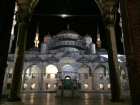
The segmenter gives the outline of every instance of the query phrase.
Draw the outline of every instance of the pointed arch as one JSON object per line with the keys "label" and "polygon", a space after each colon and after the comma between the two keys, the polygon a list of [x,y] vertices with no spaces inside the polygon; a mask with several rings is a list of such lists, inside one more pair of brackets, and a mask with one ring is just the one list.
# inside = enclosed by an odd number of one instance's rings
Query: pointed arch
{"label": "pointed arch", "polygon": [[69,64],[67,64],[65,65],[61,68],[61,71],[70,71],[75,72],[75,69],[73,68],[74,67]]}
{"label": "pointed arch", "polygon": [[99,1],[97,0],[95,0],[95,2],[97,5],[101,13],[101,15],[103,15],[103,11],[101,5],[103,3],[99,3]]}
{"label": "pointed arch", "polygon": [[[90,66],[86,65],[87,64],[82,64],[77,70],[78,73],[88,73],[90,77],[92,74],[92,72]],[[89,71],[85,71],[85,70],[86,69],[86,70],[89,69],[87,70]],[[84,69],[81,69],[84,68]]]}
{"label": "pointed arch", "polygon": [[25,71],[25,73],[29,74],[27,73],[31,72],[32,74],[32,72],[37,73],[41,73],[41,67],[39,65],[35,64],[30,64],[32,65],[29,65]]}
{"label": "pointed arch", "polygon": [[48,73],[57,73],[58,71],[57,67],[55,65],[51,64],[50,64],[46,66],[45,72]]}
{"label": "pointed arch", "polygon": [[[100,64],[96,66],[94,70],[94,73],[103,73],[104,75],[109,74],[109,70],[108,69],[105,65]],[[100,68],[101,68],[101,69],[100,70]]]}

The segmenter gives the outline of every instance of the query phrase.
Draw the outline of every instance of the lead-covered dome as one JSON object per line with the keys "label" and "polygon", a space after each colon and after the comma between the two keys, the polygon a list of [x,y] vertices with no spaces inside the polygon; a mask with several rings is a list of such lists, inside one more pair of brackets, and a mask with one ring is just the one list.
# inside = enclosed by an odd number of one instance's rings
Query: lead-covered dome
{"label": "lead-covered dome", "polygon": [[43,60],[38,56],[35,57],[29,60],[32,62],[42,62]]}
{"label": "lead-covered dome", "polygon": [[40,51],[41,50],[37,47],[33,47],[31,48],[26,52],[29,53],[39,53]]}
{"label": "lead-covered dome", "polygon": [[58,38],[63,40],[64,39],[69,39],[78,40],[83,36],[81,36],[76,32],[72,30],[66,29],[68,30],[64,30],[60,32],[56,35]]}
{"label": "lead-covered dome", "polygon": [[108,62],[108,59],[104,57],[98,56],[96,57],[92,60],[90,61],[95,62],[100,62],[98,63]]}
{"label": "lead-covered dome", "polygon": [[76,60],[79,62],[84,63],[88,63],[89,62],[88,58],[87,58],[83,56],[78,59]]}
{"label": "lead-covered dome", "polygon": [[78,33],[72,30],[67,30],[69,29],[61,31],[56,35],[63,34],[78,34]]}
{"label": "lead-covered dome", "polygon": [[44,61],[49,62],[58,62],[60,60],[55,57],[54,56],[53,54],[51,57],[45,59]]}

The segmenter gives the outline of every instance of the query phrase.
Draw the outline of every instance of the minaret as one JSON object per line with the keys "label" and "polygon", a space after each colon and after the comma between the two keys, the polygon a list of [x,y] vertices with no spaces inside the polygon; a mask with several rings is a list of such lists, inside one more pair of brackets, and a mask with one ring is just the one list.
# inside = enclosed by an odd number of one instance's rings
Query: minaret
{"label": "minaret", "polygon": [[39,22],[38,24],[36,34],[35,41],[34,39],[35,47],[38,47],[39,43]]}
{"label": "minaret", "polygon": [[8,53],[11,53],[12,44],[12,40],[13,41],[15,37],[14,32],[14,28],[17,22],[16,21],[16,17],[17,7],[17,3],[15,3],[15,8],[14,12],[13,21],[11,33],[11,37],[10,40]]}
{"label": "minaret", "polygon": [[101,48],[101,43],[100,36],[98,22],[97,25],[97,38],[96,45],[97,43],[97,48]]}

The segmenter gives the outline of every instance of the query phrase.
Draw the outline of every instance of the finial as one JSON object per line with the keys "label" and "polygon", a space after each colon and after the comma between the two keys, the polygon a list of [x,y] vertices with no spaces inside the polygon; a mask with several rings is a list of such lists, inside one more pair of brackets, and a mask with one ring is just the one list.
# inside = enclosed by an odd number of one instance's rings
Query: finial
{"label": "finial", "polygon": [[101,48],[101,45],[100,34],[97,34],[97,41],[96,41],[98,49],[99,48]]}
{"label": "finial", "polygon": [[38,21],[37,27],[37,31],[35,32],[39,34],[39,22]]}
{"label": "finial", "polygon": [[35,47],[38,47],[39,43],[39,23],[38,21],[37,31],[36,32],[36,36],[34,41],[35,45]]}
{"label": "finial", "polygon": [[67,30],[69,30],[69,22],[67,25]]}
{"label": "finial", "polygon": [[100,35],[98,21],[97,24],[97,41],[96,41],[98,49],[99,48],[101,48],[101,44]]}

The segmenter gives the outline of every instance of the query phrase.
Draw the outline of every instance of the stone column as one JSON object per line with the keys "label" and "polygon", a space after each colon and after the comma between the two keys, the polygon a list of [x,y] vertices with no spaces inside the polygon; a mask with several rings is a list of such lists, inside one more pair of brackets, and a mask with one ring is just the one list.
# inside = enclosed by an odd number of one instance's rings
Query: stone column
{"label": "stone column", "polygon": [[3,86],[3,90],[6,90],[7,88],[7,83],[8,75],[9,74],[5,73],[4,81],[3,84],[4,82]]}
{"label": "stone column", "polygon": [[120,5],[122,21],[122,26],[124,37],[125,52],[126,56],[126,63],[128,75],[130,90],[131,95],[131,99],[132,105],[140,105],[140,23],[140,16],[139,12],[140,2],[139,0],[120,0]]}
{"label": "stone column", "polygon": [[20,95],[22,80],[22,74],[24,62],[24,55],[26,43],[26,39],[27,31],[28,21],[29,17],[28,16],[28,11],[26,14],[26,11],[22,12],[19,9],[18,11],[18,19],[19,21],[17,40],[15,54],[14,63],[13,70],[13,74],[12,79],[10,92],[9,97],[7,100],[9,102],[18,101],[22,100],[20,99]]}
{"label": "stone column", "polygon": [[40,84],[41,82],[40,89],[41,90],[43,90],[43,76],[44,76],[42,72],[41,74],[41,79]]}
{"label": "stone column", "polygon": [[108,14],[107,17],[107,22],[106,22],[107,24],[105,28],[106,28],[106,38],[108,39],[106,39],[108,51],[108,55],[109,69],[110,75],[111,91],[112,98],[111,101],[114,102],[121,102],[123,101],[122,97],[120,79],[120,74],[118,61],[117,54],[116,42],[115,35],[115,24],[114,26],[115,15],[113,14]]}
{"label": "stone column", "polygon": [[88,90],[91,91],[92,89],[92,77],[90,75],[88,78],[88,86],[89,84],[88,88],[89,86]]}
{"label": "stone column", "polygon": [[74,82],[75,82],[73,78],[71,88],[72,89],[71,92],[71,97],[74,97]]}
{"label": "stone column", "polygon": [[61,97],[65,96],[64,95],[64,91],[63,87],[64,83],[63,85],[63,80],[61,80],[62,84],[61,89]]}
{"label": "stone column", "polygon": [[14,12],[15,0],[1,0],[0,3],[0,11],[1,9],[0,16],[0,49],[1,47],[0,54],[0,101],[1,99],[2,91],[4,78],[6,66],[7,64],[7,60],[8,50],[10,38],[11,31],[13,18],[12,19]]}
{"label": "stone column", "polygon": [[1,85],[0,90],[0,103],[1,101],[1,96],[2,92],[3,88],[2,90],[3,86],[3,82],[4,78],[5,70],[7,66],[7,64],[3,62],[5,61],[6,62],[3,56],[2,58],[0,55],[0,80],[1,78],[0,83],[0,87]]}
{"label": "stone column", "polygon": [[23,80],[21,86],[22,84],[22,88],[21,89],[25,88],[24,87],[25,80],[26,76],[26,73],[24,73],[23,76]]}

